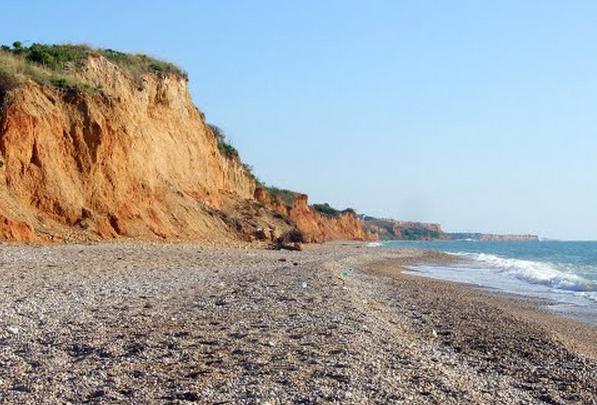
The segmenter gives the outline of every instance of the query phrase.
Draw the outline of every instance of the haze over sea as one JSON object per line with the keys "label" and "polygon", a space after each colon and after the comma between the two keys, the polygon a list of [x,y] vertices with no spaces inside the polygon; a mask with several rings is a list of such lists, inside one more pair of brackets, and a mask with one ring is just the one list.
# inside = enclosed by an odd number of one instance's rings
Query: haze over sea
{"label": "haze over sea", "polygon": [[424,264],[410,267],[417,274],[445,280],[470,283],[506,292],[547,299],[551,301],[549,308],[574,318],[597,324],[597,242],[568,242],[552,241],[530,242],[488,242],[466,241],[390,241],[381,243],[383,247],[403,247],[428,249],[450,253],[461,259],[449,264]]}

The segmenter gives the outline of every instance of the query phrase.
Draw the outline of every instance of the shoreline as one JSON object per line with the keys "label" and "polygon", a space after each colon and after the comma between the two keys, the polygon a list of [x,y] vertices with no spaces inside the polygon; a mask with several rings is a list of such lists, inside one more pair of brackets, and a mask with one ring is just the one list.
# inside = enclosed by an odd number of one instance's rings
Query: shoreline
{"label": "shoreline", "polygon": [[[501,285],[497,282],[483,284],[483,278],[462,277],[465,275],[450,273],[452,263],[461,263],[465,267],[471,267],[470,273],[473,273],[484,266],[454,252],[434,250],[424,247],[409,247],[405,249],[419,250],[426,252],[435,252],[446,255],[446,261],[436,261],[430,262],[425,260],[412,264],[404,270],[420,277],[467,285],[490,293],[528,300],[534,300],[541,309],[558,316],[597,326],[597,303],[588,298],[580,297],[573,295],[571,290],[566,291],[556,290],[558,292],[520,288],[524,284]],[[393,247],[382,247],[386,249],[396,249]],[[449,271],[442,274],[442,268]],[[526,288],[534,287],[532,283]],[[546,287],[539,284],[542,289]],[[432,269],[424,269],[428,266]]]}
{"label": "shoreline", "polygon": [[422,260],[444,260],[440,253],[370,248],[359,242],[339,242],[308,246],[301,252],[209,247],[186,244],[153,244],[135,243],[47,246],[43,247],[0,245],[0,364],[0,392],[8,403],[118,402],[131,403],[307,403],[371,403],[388,402],[421,403],[597,403],[597,328],[538,310],[535,302],[493,294],[467,285],[405,274],[400,268]]}
{"label": "shoreline", "polygon": [[[597,326],[597,320],[591,310],[591,308],[587,309],[581,305],[540,296],[504,290],[497,287],[486,286],[472,282],[437,277],[425,273],[415,268],[404,267],[402,271],[406,274],[421,278],[423,278],[461,285],[469,288],[473,288],[491,295],[514,300],[533,302],[535,311],[544,313],[589,325]],[[417,265],[424,265],[428,263],[424,259]],[[585,315],[586,311],[591,313]]]}
{"label": "shoreline", "polygon": [[[445,292],[445,288],[454,289],[449,294],[453,299],[454,292],[484,300],[512,315],[519,317],[525,321],[532,321],[544,327],[549,327],[562,337],[566,337],[568,343],[572,343],[576,350],[580,349],[586,355],[591,356],[597,360],[597,325],[583,319],[579,319],[564,313],[551,309],[551,307],[562,303],[553,300],[501,290],[472,283],[442,279],[422,274],[416,270],[406,267],[413,264],[424,264],[442,262],[441,255],[438,260],[437,252],[414,248],[411,250],[421,250],[421,260],[404,264],[400,260],[386,264],[393,277],[407,279],[411,277],[418,280],[428,280],[426,287],[430,288],[434,284]],[[376,263],[372,266],[384,266],[384,264]],[[431,253],[432,260],[427,256]]]}

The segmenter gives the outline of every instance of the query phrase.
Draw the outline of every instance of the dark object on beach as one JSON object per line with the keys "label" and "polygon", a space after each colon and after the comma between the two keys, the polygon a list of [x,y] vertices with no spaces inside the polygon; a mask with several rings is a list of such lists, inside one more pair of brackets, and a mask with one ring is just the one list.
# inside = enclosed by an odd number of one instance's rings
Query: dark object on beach
{"label": "dark object on beach", "polygon": [[258,228],[255,232],[255,234],[254,235],[257,240],[264,240],[268,239],[268,233],[262,228]]}
{"label": "dark object on beach", "polygon": [[276,250],[280,250],[283,249],[288,250],[299,251],[303,250],[304,237],[303,233],[297,230],[292,230],[285,233],[281,236],[275,240],[271,247]]}
{"label": "dark object on beach", "polygon": [[277,260],[280,262],[285,262],[288,260],[285,258],[281,258]]}

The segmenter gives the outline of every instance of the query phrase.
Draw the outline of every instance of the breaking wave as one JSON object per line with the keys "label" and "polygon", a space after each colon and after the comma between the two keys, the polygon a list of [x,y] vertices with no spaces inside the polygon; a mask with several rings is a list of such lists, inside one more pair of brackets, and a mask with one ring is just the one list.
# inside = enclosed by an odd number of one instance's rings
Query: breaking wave
{"label": "breaking wave", "polygon": [[543,285],[555,289],[585,293],[583,295],[590,299],[597,300],[597,280],[592,280],[583,275],[590,274],[597,275],[597,269],[593,266],[581,266],[566,264],[560,264],[501,257],[484,253],[466,253],[462,252],[455,254],[461,257],[466,258],[471,260],[469,267],[478,267],[494,269],[497,273],[501,273],[529,283]]}

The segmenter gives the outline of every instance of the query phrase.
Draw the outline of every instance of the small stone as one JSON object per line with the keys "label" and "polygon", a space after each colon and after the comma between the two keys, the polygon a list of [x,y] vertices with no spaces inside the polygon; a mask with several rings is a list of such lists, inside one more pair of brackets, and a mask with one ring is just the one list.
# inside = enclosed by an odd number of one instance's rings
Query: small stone
{"label": "small stone", "polygon": [[19,332],[18,328],[14,327],[7,327],[7,331],[10,332],[10,333],[15,335],[19,333]]}

